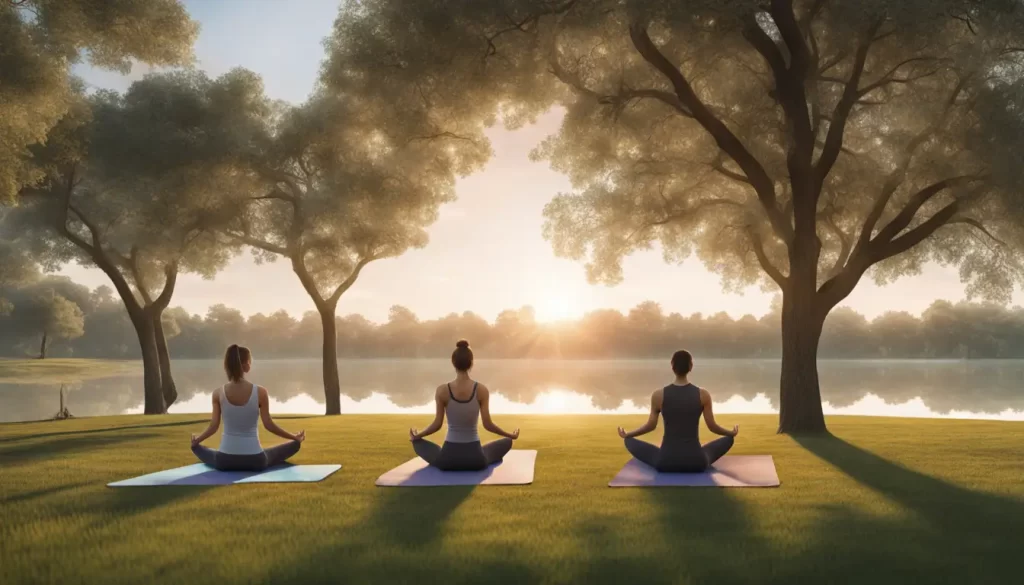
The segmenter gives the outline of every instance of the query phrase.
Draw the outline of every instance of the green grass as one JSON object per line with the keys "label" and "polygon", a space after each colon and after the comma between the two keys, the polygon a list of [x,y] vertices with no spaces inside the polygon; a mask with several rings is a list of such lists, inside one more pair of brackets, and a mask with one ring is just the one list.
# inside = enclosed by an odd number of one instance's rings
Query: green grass
{"label": "green grass", "polygon": [[500,423],[523,428],[518,448],[539,450],[534,485],[469,488],[377,489],[374,478],[412,456],[405,429],[425,423],[424,417],[390,416],[313,417],[282,422],[289,429],[306,428],[308,437],[296,463],[343,463],[345,468],[321,483],[205,487],[105,488],[107,482],[193,462],[187,438],[206,424],[200,414],[156,417],[131,416],[0,425],[0,583],[449,583],[675,583],[1008,583],[1017,580],[1024,515],[1024,423],[833,417],[830,423],[834,438],[796,439],[774,434],[774,416],[724,416],[724,423],[739,422],[743,428],[734,453],[772,453],[783,485],[775,489],[611,489],[604,486],[628,458],[613,430],[617,424],[640,424],[642,417],[573,416],[505,416]]}
{"label": "green grass", "polygon": [[6,359],[0,358],[0,383],[33,384],[50,384],[71,383],[87,379],[101,378],[140,371],[140,362],[85,359]]}

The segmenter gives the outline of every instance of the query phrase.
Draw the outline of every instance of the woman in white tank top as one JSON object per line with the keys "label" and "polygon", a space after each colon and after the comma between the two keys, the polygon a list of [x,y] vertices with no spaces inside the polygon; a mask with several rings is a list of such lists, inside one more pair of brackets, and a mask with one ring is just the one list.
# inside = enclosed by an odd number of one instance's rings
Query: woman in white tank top
{"label": "woman in white tank top", "polygon": [[[212,419],[207,429],[200,436],[192,435],[192,452],[204,463],[222,471],[259,471],[283,462],[299,451],[300,446],[306,436],[303,430],[294,435],[279,427],[270,416],[267,390],[245,379],[245,374],[251,370],[252,354],[248,348],[231,345],[226,352],[224,364],[229,383],[214,391],[212,399]],[[259,440],[258,423],[260,418],[268,431],[289,441],[280,445],[264,450]],[[213,450],[200,444],[219,429],[222,419],[224,426],[219,450]]]}
{"label": "woman in white tank top", "polygon": [[[473,363],[473,354],[467,341],[461,339],[452,355],[452,363],[456,370],[456,379],[452,382],[439,386],[435,394],[436,412],[435,420],[420,433],[410,428],[410,439],[417,455],[433,466],[446,471],[472,471],[481,470],[496,462],[501,461],[519,435],[518,429],[509,434],[491,421],[489,410],[489,391],[487,387],[470,379],[469,372]],[[441,428],[446,415],[448,419],[448,434],[442,447],[423,439]],[[482,446],[477,429],[478,421],[482,418],[484,429],[504,437]]]}

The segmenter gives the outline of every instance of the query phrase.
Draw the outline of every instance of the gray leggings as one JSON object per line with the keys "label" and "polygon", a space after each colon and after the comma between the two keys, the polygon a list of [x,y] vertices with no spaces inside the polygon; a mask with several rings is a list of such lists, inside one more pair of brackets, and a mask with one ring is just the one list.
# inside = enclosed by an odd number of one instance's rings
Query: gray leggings
{"label": "gray leggings", "polygon": [[695,441],[691,444],[687,443],[664,444],[660,448],[652,444],[631,437],[624,440],[626,448],[634,458],[656,469],[660,472],[701,472],[705,470],[730,450],[734,443],[734,438],[730,436],[723,436],[702,446]]}
{"label": "gray leggings", "polygon": [[514,440],[507,438],[502,438],[483,445],[478,441],[469,443],[454,443],[446,441],[440,447],[434,443],[423,439],[413,440],[413,448],[416,454],[430,465],[445,471],[476,471],[484,469],[493,463],[501,461],[512,447]]}
{"label": "gray leggings", "polygon": [[297,441],[289,441],[265,450],[261,453],[245,455],[227,454],[199,445],[193,446],[192,451],[200,461],[220,471],[261,471],[284,462],[299,451],[301,443]]}

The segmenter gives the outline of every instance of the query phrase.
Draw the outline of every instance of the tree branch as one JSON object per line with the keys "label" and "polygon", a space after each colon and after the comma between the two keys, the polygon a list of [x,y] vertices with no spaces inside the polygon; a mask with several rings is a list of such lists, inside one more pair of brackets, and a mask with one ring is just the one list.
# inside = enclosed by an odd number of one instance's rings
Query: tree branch
{"label": "tree branch", "polygon": [[442,131],[429,135],[413,136],[407,140],[406,145],[416,141],[423,141],[434,140],[440,138],[448,138],[465,141],[475,144],[475,141],[471,138],[459,135],[449,131]]}
{"label": "tree branch", "polygon": [[627,89],[615,94],[602,95],[586,86],[578,75],[564,68],[556,58],[551,58],[549,62],[551,74],[580,93],[592,97],[602,104],[614,106],[618,108],[623,107],[631,101],[643,99],[654,99],[660,101],[685,117],[692,118],[692,113],[688,111],[677,96],[669,92],[655,89]]}
{"label": "tree branch", "polygon": [[901,232],[908,227],[922,206],[939,193],[956,185],[978,180],[978,175],[968,175],[949,178],[931,184],[911,196],[906,205],[886,226],[881,229],[876,237],[871,240],[871,244],[879,243],[883,245],[892,241]]}
{"label": "tree branch", "polygon": [[145,304],[149,305],[153,302],[138,265],[138,253],[137,246],[133,245],[127,259],[127,265],[138,290]]}
{"label": "tree branch", "polygon": [[792,238],[792,227],[778,209],[774,183],[761,164],[753,155],[716,115],[701,101],[679,69],[668,60],[655,45],[649,36],[643,23],[634,22],[630,26],[630,35],[634,46],[644,59],[667,78],[681,101],[693,115],[694,119],[709,132],[719,147],[734,160],[746,176],[755,190],[773,228],[778,236],[788,243]]}
{"label": "tree branch", "polygon": [[290,256],[290,249],[270,243],[250,236],[246,234],[224,231],[224,234],[244,244],[269,252],[283,256]]}
{"label": "tree branch", "polygon": [[821,187],[836,161],[842,147],[847,120],[859,96],[858,87],[864,70],[868,52],[872,44],[876,32],[881,25],[881,21],[875,21],[865,34],[865,38],[858,47],[855,55],[850,78],[834,111],[824,145],[815,169],[815,190],[820,191]]}
{"label": "tree branch", "polygon": [[904,155],[899,165],[887,176],[882,189],[862,227],[856,246],[853,253],[856,254],[865,248],[870,240],[877,222],[883,214],[892,196],[903,182],[908,168],[918,147],[925,142],[940,127],[962,91],[969,78],[965,78],[960,81],[946,101],[944,109],[938,118],[909,141],[904,150]]}
{"label": "tree branch", "polygon": [[788,279],[771,261],[767,256],[764,247],[762,239],[751,225],[747,225],[746,231],[751,243],[753,250],[758,261],[765,273],[781,288],[785,288]]}
{"label": "tree branch", "polygon": [[823,219],[823,225],[828,229],[836,236],[840,243],[840,249],[837,259],[828,273],[827,277],[832,278],[841,272],[851,255],[853,245],[852,238],[840,228],[838,226],[830,214]]}
{"label": "tree branch", "polygon": [[169,304],[175,288],[178,271],[178,261],[172,261],[167,264],[164,269],[165,277],[165,282],[162,291],[155,301],[152,302],[153,307],[160,311],[165,310]]}
{"label": "tree branch", "polygon": [[967,217],[958,217],[950,220],[946,225],[960,224],[964,224],[975,228],[1002,247],[1009,247],[1005,242],[994,235],[979,221],[975,219]]}
{"label": "tree branch", "polygon": [[771,14],[779,29],[790,55],[790,62],[788,67],[776,42],[762,29],[754,15],[748,18],[743,31],[744,38],[761,54],[773,72],[778,100],[789,122],[792,138],[787,158],[791,178],[806,176],[813,154],[814,139],[808,107],[805,85],[809,63],[809,54],[793,12],[790,0],[771,0]]}
{"label": "tree branch", "polygon": [[340,298],[356,281],[359,276],[362,269],[369,263],[380,258],[375,255],[370,255],[360,259],[355,266],[351,274],[337,287],[328,300],[331,304],[336,304]]}
{"label": "tree branch", "polygon": [[930,236],[941,227],[948,224],[958,211],[960,202],[953,201],[927,220],[901,236],[890,241],[884,242],[873,251],[874,263],[893,257],[912,248]]}

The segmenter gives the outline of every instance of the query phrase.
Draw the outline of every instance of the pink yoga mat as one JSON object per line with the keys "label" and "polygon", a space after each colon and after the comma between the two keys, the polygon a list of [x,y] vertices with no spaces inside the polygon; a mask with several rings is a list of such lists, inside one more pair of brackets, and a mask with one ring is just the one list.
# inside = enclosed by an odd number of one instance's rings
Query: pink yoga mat
{"label": "pink yoga mat", "polygon": [[431,467],[418,456],[382,475],[376,482],[376,486],[398,487],[454,486],[471,485],[521,485],[533,483],[535,462],[537,454],[537,450],[512,450],[506,454],[502,461],[480,471],[444,471]]}
{"label": "pink yoga mat", "polygon": [[631,459],[609,483],[609,487],[775,487],[781,485],[772,458],[768,455],[727,455],[716,461],[712,467],[701,473],[661,473],[649,466],[635,459]]}

